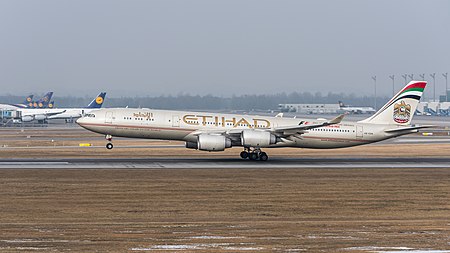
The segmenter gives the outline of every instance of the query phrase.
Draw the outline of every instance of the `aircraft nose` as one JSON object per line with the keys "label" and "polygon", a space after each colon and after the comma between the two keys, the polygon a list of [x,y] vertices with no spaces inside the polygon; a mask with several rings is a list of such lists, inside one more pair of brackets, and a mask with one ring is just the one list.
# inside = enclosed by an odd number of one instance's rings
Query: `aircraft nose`
{"label": "aircraft nose", "polygon": [[78,119],[77,118],[76,122],[78,125],[83,126],[84,123],[86,123],[86,118],[84,117],[82,117]]}

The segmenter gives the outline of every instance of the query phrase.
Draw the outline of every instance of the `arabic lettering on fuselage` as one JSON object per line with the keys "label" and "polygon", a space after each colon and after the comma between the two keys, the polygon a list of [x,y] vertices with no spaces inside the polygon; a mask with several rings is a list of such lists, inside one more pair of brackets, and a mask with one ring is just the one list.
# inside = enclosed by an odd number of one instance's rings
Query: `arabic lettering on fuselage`
{"label": "arabic lettering on fuselage", "polygon": [[141,113],[143,112],[139,112],[137,113],[133,113],[133,116],[137,118],[145,118],[149,119],[153,117],[153,113],[149,112]]}
{"label": "arabic lettering on fuselage", "polygon": [[252,128],[268,128],[272,125],[269,120],[259,118],[255,118],[247,119],[243,117],[239,118],[233,117],[219,116],[201,115],[197,115],[191,114],[189,115],[184,115],[182,118],[183,122],[189,125],[200,125],[200,124],[204,126],[209,125],[225,127],[226,126],[231,126],[235,127],[242,126]]}

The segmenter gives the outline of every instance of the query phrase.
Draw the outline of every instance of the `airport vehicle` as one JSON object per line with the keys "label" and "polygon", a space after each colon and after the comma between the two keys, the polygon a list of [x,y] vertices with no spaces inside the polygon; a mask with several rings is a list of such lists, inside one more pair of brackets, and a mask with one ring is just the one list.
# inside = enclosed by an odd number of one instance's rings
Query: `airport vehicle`
{"label": "airport vehicle", "polygon": [[268,157],[267,153],[263,152],[261,148],[290,147],[324,149],[348,147],[372,143],[416,132],[420,129],[431,126],[417,126],[411,125],[411,121],[426,84],[424,81],[412,81],[401,90],[375,114],[364,120],[356,122],[343,122],[344,115],[340,115],[331,120],[312,120],[306,119],[213,113],[124,108],[102,109],[94,111],[77,120],[78,124],[84,128],[101,134],[105,134],[108,141],[106,148],[113,149],[112,136],[125,137],[186,141],[186,148],[196,149],[204,151],[222,151],[233,146],[241,146],[245,149],[239,155],[245,159],[266,161]]}
{"label": "airport vehicle", "polygon": [[374,108],[370,107],[361,107],[351,106],[345,105],[342,101],[338,101],[340,109],[340,111],[342,111],[346,113],[357,114],[371,114],[376,112],[376,110]]}
{"label": "airport vehicle", "polygon": [[106,92],[102,92],[95,97],[85,108],[64,108],[65,112],[49,116],[48,118],[49,120],[54,119],[63,119],[67,121],[65,122],[73,122],[73,119],[76,119],[82,117],[85,113],[89,113],[93,110],[101,108],[104,102],[105,96],[106,96]]}

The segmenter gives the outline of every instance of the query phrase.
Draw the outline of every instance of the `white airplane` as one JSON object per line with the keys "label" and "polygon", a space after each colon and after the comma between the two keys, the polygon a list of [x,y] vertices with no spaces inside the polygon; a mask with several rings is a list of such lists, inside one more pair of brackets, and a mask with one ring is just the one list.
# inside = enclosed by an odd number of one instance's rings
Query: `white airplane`
{"label": "white airplane", "polygon": [[106,135],[108,149],[113,149],[112,136],[123,137],[185,141],[187,148],[209,151],[222,151],[233,146],[241,146],[245,149],[239,155],[245,159],[266,161],[269,157],[261,148],[290,147],[324,149],[348,147],[372,143],[416,132],[420,129],[431,126],[414,126],[410,124],[415,111],[426,84],[424,81],[412,81],[399,92],[375,114],[364,120],[356,122],[341,122],[344,116],[343,114],[329,121],[314,121],[306,119],[244,115],[213,113],[124,108],[108,109],[102,109],[92,112],[77,120],[78,124],[84,128],[94,132]]}
{"label": "white airplane", "polygon": [[339,101],[340,110],[346,113],[359,114],[371,114],[376,112],[376,110],[374,108],[370,107],[361,107],[349,106],[345,105],[342,101]]}
{"label": "white airplane", "polygon": [[68,122],[73,122],[73,119],[77,119],[81,117],[85,114],[97,109],[99,109],[102,107],[106,94],[106,92],[101,92],[100,94],[89,103],[87,107],[83,108],[66,108],[64,109],[65,111],[61,113],[53,115],[48,117],[49,120],[54,119],[65,119],[67,123]]}
{"label": "white airplane", "polygon": [[106,97],[106,92],[102,92],[95,98],[94,98],[86,108],[58,108],[60,109],[52,108],[47,108],[43,109],[37,108],[17,108],[16,110],[21,113],[21,117],[20,122],[30,122],[36,120],[41,122],[46,120],[55,119],[64,119],[67,121],[71,121],[72,119],[76,119],[80,117],[84,114],[100,108],[104,101],[105,95]]}

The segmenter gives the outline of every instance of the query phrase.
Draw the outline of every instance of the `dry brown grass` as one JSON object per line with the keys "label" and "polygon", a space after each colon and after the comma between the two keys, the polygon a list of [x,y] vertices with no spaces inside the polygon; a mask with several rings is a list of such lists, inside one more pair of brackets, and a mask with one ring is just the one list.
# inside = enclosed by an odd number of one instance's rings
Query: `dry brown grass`
{"label": "dry brown grass", "polygon": [[209,251],[220,252],[258,251],[267,252],[303,249],[308,252],[329,251],[360,252],[359,247],[401,247],[441,249],[449,249],[450,225],[450,170],[446,169],[410,169],[242,169],[120,170],[0,170],[0,189],[2,193],[0,200],[0,249],[10,252],[18,252],[24,249],[47,252],[51,251],[92,252],[126,252],[133,248],[149,249],[171,245],[201,248],[203,252]]}

